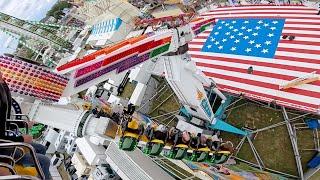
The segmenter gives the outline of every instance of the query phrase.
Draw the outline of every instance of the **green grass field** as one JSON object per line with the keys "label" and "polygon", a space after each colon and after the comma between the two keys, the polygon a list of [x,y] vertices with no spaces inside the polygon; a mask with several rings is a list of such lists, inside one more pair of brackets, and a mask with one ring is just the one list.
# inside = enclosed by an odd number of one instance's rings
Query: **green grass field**
{"label": "green grass field", "polygon": [[[175,94],[172,95],[173,91],[169,86],[168,88],[161,93],[156,97],[155,97],[151,103],[151,107],[149,113],[150,116],[153,117],[157,116],[170,112],[177,110],[179,110],[180,106],[181,105],[177,102],[177,98]],[[163,117],[156,119],[156,120],[165,124],[169,123],[168,126],[175,126],[177,122],[171,119],[174,117],[163,116]],[[158,90],[160,90],[163,86],[164,81],[160,83]],[[166,100],[161,106],[157,108],[157,106],[163,102],[165,100]],[[167,98],[171,95],[171,96],[168,100]]]}
{"label": "green grass field", "polygon": [[[253,142],[266,167],[294,175],[298,175],[291,143],[286,126],[284,125],[276,128],[260,132],[257,135]],[[283,121],[282,112],[266,108],[260,107],[257,105],[251,103],[233,110],[227,120],[230,123],[240,128],[245,126],[250,128],[257,129],[265,127]],[[304,170],[306,170],[306,164],[316,152],[310,151],[302,151],[303,148],[308,149],[313,148],[313,138],[312,131],[308,130],[301,131],[297,131],[298,143],[300,151],[301,159]],[[241,158],[251,162],[256,163],[254,156],[248,142],[245,142],[238,155]],[[235,146],[239,143],[241,138],[229,133],[222,133],[223,140],[229,140],[233,142]]]}
{"label": "green grass field", "polygon": [[128,82],[125,86],[124,90],[120,97],[125,98],[130,98],[136,86],[135,84]]}

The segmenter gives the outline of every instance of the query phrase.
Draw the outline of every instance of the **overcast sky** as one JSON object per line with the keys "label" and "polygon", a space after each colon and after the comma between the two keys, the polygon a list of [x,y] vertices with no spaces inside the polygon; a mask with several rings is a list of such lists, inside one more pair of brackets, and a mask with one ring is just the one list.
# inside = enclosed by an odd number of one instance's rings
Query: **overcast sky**
{"label": "overcast sky", "polygon": [[[46,13],[58,0],[0,0],[0,12],[5,13],[18,18],[25,20],[39,20],[45,17]],[[11,38],[10,38],[6,35],[0,31],[0,54],[3,54],[5,52],[13,52],[16,47],[18,43],[15,41],[11,41]]]}

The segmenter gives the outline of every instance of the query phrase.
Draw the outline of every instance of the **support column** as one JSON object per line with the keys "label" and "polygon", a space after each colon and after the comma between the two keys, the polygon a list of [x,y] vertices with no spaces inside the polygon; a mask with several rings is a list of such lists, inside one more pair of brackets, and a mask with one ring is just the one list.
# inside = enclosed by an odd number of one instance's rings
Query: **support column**
{"label": "support column", "polygon": [[266,167],[265,166],[261,158],[253,144],[250,138],[247,136],[247,139],[252,150],[256,160],[257,160],[257,162],[259,166],[260,170],[262,170]]}
{"label": "support column", "polygon": [[296,161],[297,169],[298,169],[299,177],[303,180],[304,180],[303,168],[302,167],[301,161],[301,157],[299,153],[298,147],[296,139],[296,134],[294,132],[289,120],[287,113],[284,106],[283,108],[282,106],[283,116],[287,127],[291,142],[295,157]]}

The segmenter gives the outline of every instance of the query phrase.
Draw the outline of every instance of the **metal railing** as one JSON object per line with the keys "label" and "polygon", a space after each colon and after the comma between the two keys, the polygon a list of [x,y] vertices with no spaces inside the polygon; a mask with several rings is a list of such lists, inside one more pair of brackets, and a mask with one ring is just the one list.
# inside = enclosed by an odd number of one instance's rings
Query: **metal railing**
{"label": "metal railing", "polygon": [[[14,150],[12,154],[12,156],[14,156],[17,148],[27,148],[33,160],[37,173],[40,178],[41,179],[45,179],[45,177],[38,160],[36,157],[36,153],[32,146],[30,144],[13,142],[9,142],[5,140],[0,140],[5,143],[0,143],[0,148],[5,148],[7,149],[14,148]],[[0,163],[0,167],[4,167],[8,169],[14,175],[16,175],[16,171],[14,170],[13,166],[7,163]],[[18,158],[18,160],[14,160],[14,158],[11,158],[15,161],[13,163],[17,162],[17,161],[22,158]],[[11,179],[9,175],[8,178],[4,178],[6,179]],[[24,176],[18,176],[21,177],[23,179]],[[3,177],[2,175],[1,179],[5,177]],[[3,156],[4,158],[6,157],[4,156]]]}
{"label": "metal railing", "polygon": [[28,134],[29,130],[28,126],[28,122],[30,122],[30,117],[29,119],[28,115],[24,114],[13,114],[10,116],[16,117],[20,116],[25,118],[25,120],[19,120],[15,119],[11,120],[12,119],[7,120],[7,123],[16,127],[16,131],[18,134],[19,126],[18,127],[17,123],[21,123],[24,124],[24,128],[26,129],[26,134]]}
{"label": "metal railing", "polygon": [[21,175],[10,175],[6,176],[0,176],[0,179],[9,180],[41,180],[38,178],[33,176]]}
{"label": "metal railing", "polygon": [[16,172],[13,166],[6,163],[0,163],[0,167],[4,168],[10,171],[11,174],[16,174]]}

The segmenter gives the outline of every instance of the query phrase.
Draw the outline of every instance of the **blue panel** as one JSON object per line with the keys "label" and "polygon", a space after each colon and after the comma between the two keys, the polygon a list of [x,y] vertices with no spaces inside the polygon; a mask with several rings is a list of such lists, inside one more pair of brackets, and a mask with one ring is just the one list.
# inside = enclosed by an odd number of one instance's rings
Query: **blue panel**
{"label": "blue panel", "polygon": [[111,31],[115,31],[116,30],[115,26],[116,28],[116,23],[117,19],[112,19],[111,24],[112,24],[111,29]]}
{"label": "blue panel", "polygon": [[107,20],[105,24],[106,32],[110,32],[110,27],[109,29],[110,24],[110,20],[108,20],[108,22]]}
{"label": "blue panel", "polygon": [[307,166],[310,168],[318,168],[316,167],[320,166],[320,157],[318,152],[318,155],[314,157],[308,162]]}
{"label": "blue panel", "polygon": [[211,125],[210,128],[215,129],[221,130],[224,131],[233,133],[243,135],[245,136],[248,133],[235,127],[219,119],[218,119],[215,124]]}
{"label": "blue panel", "polygon": [[100,28],[100,33],[104,33],[104,30],[105,22],[102,22]]}
{"label": "blue panel", "polygon": [[266,58],[273,58],[275,54],[285,21],[285,19],[249,19],[233,19],[219,20],[215,26],[207,40],[202,48],[202,52],[209,52],[231,54],[240,55],[261,57]]}
{"label": "blue panel", "polygon": [[105,33],[109,32],[116,31],[118,30],[122,23],[122,20],[120,18],[116,18],[114,19],[110,19],[108,20],[97,24],[92,27],[92,34],[98,34]]}
{"label": "blue panel", "polygon": [[308,119],[305,121],[309,128],[312,129],[319,129],[320,127],[320,120],[316,119]]}
{"label": "blue panel", "polygon": [[104,22],[100,23],[100,31],[99,32],[100,34],[103,33],[104,29]]}
{"label": "blue panel", "polygon": [[106,34],[108,32],[110,32],[110,27],[109,29],[110,24],[109,20],[105,22],[105,30]]}
{"label": "blue panel", "polygon": [[98,26],[97,34],[100,34],[101,33],[101,29],[102,23],[99,23]]}
{"label": "blue panel", "polygon": [[115,30],[118,30],[122,23],[122,20],[119,18],[116,19]]}
{"label": "blue panel", "polygon": [[109,31],[113,31],[114,21],[114,19],[111,19],[109,23]]}
{"label": "blue panel", "polygon": [[200,104],[202,108],[206,114],[209,119],[211,119],[212,115],[211,107],[207,99],[205,97],[201,102],[201,104]]}

